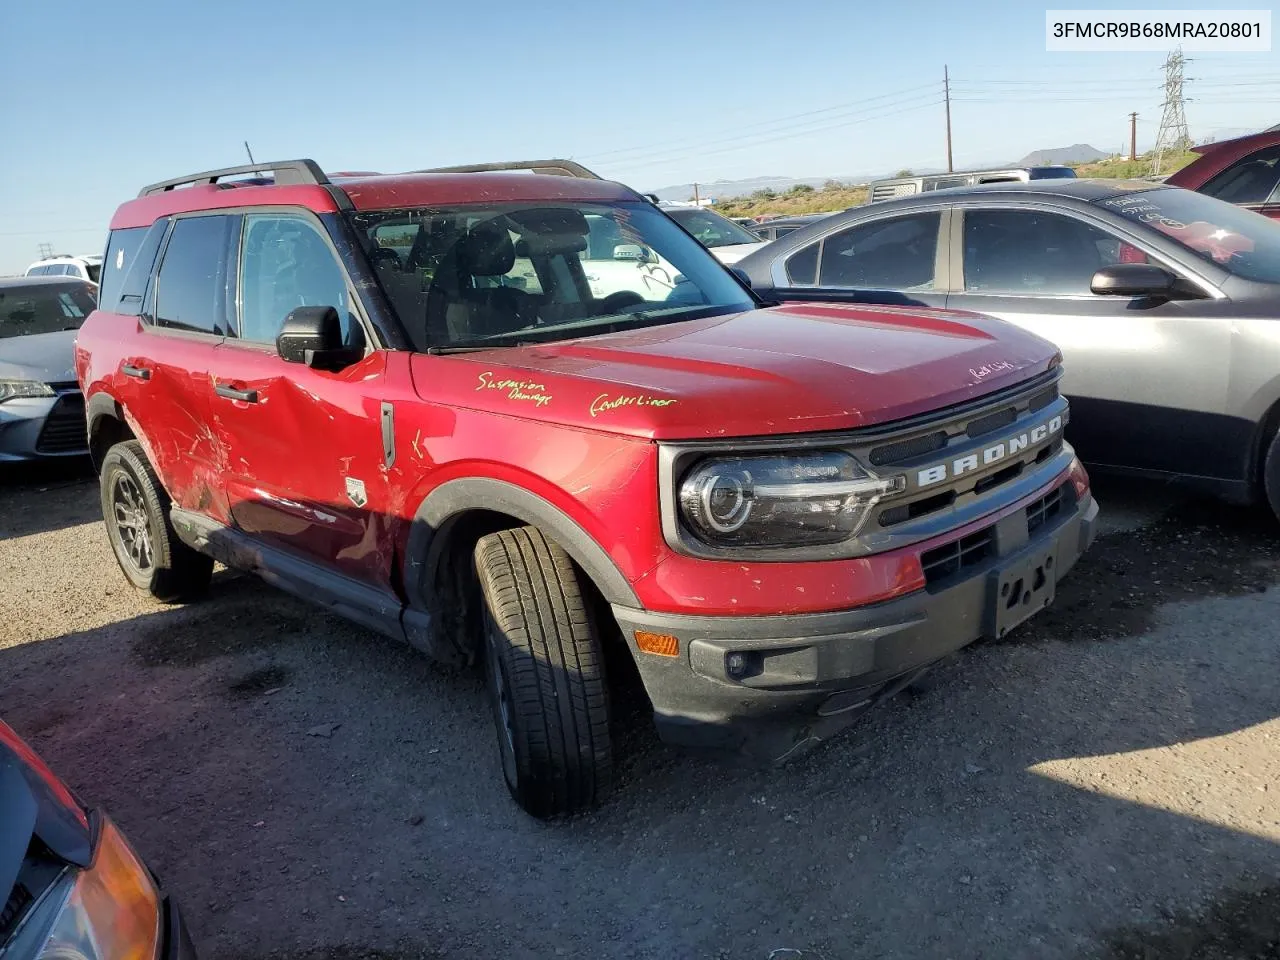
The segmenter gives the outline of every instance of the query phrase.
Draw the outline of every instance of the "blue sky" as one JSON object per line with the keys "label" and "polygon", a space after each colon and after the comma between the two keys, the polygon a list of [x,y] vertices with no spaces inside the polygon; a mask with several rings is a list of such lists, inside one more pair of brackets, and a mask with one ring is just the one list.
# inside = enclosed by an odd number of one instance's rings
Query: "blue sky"
{"label": "blue sky", "polygon": [[[1017,158],[1033,149],[1085,142],[1108,151],[1126,143],[1128,111],[1140,111],[1139,146],[1152,142],[1158,120],[1161,54],[1044,52],[1044,5],[987,0],[864,4],[807,0],[595,2],[378,3],[274,2],[45,1],[0,3],[0,30],[8,39],[0,70],[4,147],[0,162],[0,274],[21,272],[47,241],[59,252],[100,252],[112,209],[146,182],[243,161],[246,138],[258,160],[310,156],[326,168],[395,170],[498,159],[569,156],[640,189],[762,175],[824,177],[943,165],[945,161],[941,94],[943,64],[953,77],[953,124],[956,166]],[[1280,53],[1198,56],[1188,69],[1192,136],[1280,123]],[[1164,0],[1163,8],[1211,8]]]}

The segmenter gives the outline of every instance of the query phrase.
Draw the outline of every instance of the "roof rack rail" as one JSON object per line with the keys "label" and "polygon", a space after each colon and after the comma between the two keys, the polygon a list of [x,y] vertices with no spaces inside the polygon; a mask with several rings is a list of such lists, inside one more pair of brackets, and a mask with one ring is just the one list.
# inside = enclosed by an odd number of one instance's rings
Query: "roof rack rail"
{"label": "roof rack rail", "polygon": [[432,168],[414,171],[418,173],[456,173],[489,172],[516,170],[529,170],[535,173],[598,180],[603,178],[575,161],[563,159],[547,159],[549,160],[500,162]]}
{"label": "roof rack rail", "polygon": [[276,184],[307,184],[328,185],[330,181],[316,162],[309,159],[294,160],[237,166],[203,172],[146,185],[139,193],[139,197],[151,196],[172,190],[177,187],[200,184],[215,185],[221,178],[253,173],[272,173]]}

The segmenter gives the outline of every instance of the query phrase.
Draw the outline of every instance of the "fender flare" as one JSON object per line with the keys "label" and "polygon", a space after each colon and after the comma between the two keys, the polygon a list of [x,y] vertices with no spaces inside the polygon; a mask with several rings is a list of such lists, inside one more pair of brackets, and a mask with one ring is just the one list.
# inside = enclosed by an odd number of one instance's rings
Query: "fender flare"
{"label": "fender flare", "polygon": [[108,416],[127,425],[122,409],[114,397],[105,392],[98,392],[89,397],[86,404],[86,421],[87,432],[90,437],[97,422],[104,417]]}
{"label": "fender flare", "polygon": [[607,553],[578,523],[549,501],[509,482],[480,477],[465,477],[446,482],[429,493],[418,508],[412,520],[406,548],[405,589],[411,606],[426,612],[432,612],[435,605],[429,591],[435,582],[450,522],[470,510],[485,510],[507,514],[542,530],[559,544],[588,576],[609,603],[637,607],[641,605],[630,584]]}

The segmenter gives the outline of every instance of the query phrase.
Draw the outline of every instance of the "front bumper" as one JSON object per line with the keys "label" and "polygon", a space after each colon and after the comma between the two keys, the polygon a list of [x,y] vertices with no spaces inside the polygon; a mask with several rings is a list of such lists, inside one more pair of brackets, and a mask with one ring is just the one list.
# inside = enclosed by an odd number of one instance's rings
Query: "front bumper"
{"label": "front bumper", "polygon": [[[787,616],[717,617],[659,613],[614,605],[613,612],[631,648],[653,705],[659,734],[670,743],[743,750],[770,760],[780,760],[839,731],[880,700],[892,695],[941,659],[980,638],[1000,636],[1052,600],[1058,582],[1094,540],[1098,507],[1087,488],[1078,499],[1069,481],[1058,488],[1063,503],[1050,518],[1039,512],[1044,497],[955,542],[957,561],[920,590],[892,600],[842,611]],[[636,631],[677,637],[679,657],[661,657],[637,650]]]}
{"label": "front bumper", "polygon": [[48,397],[12,399],[0,404],[0,462],[32,460],[86,455],[88,451],[84,401],[78,389],[60,389],[56,396]]}

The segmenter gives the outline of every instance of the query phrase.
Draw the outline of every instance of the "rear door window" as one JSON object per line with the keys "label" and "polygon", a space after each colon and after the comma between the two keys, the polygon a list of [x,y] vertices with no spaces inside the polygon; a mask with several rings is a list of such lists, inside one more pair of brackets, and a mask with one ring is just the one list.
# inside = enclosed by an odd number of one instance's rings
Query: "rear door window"
{"label": "rear door window", "polygon": [[818,285],[828,287],[893,290],[929,290],[934,288],[935,263],[940,221],[940,212],[928,212],[861,223],[827,237],[823,242],[819,268]]}
{"label": "rear door window", "polygon": [[225,261],[231,217],[223,215],[181,218],[174,223],[156,280],[155,323],[163,327],[222,336],[226,335]]}

